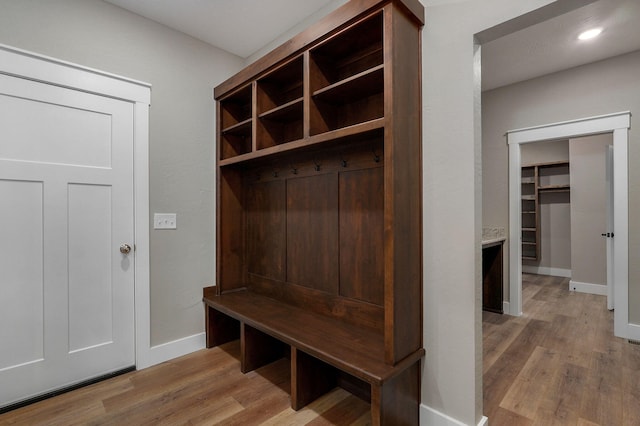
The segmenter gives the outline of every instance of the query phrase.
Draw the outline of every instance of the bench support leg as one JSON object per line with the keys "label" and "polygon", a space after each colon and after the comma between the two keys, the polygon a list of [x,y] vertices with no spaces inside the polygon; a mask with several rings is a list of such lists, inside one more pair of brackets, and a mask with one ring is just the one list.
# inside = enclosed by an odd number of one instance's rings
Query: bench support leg
{"label": "bench support leg", "polygon": [[268,364],[283,357],[284,355],[284,343],[244,323],[241,323],[241,352],[241,371],[245,373],[249,372]]}
{"label": "bench support leg", "polygon": [[219,312],[205,304],[206,343],[206,347],[209,348],[223,344],[240,338],[240,324],[237,320]]}
{"label": "bench support leg", "polygon": [[372,385],[371,406],[372,424],[376,426],[385,425],[419,425],[420,383],[420,362],[419,360],[398,375],[379,386]]}
{"label": "bench support leg", "polygon": [[313,401],[336,387],[336,369],[312,356],[309,355],[292,347],[291,350],[291,405],[294,410],[299,410]]}

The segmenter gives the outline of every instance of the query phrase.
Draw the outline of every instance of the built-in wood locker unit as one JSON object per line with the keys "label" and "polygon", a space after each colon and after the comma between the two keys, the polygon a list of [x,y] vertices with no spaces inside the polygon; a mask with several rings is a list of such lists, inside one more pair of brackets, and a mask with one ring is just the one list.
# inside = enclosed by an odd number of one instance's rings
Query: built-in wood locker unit
{"label": "built-in wood locker unit", "polygon": [[525,165],[521,166],[521,196],[522,202],[521,206],[522,222],[522,260],[539,260],[541,240],[540,233],[540,201],[543,194],[557,193],[570,194],[569,161],[557,161]]}
{"label": "built-in wood locker unit", "polygon": [[204,288],[208,348],[238,338],[241,342],[241,369],[246,372],[284,356],[291,361],[291,405],[296,410],[338,385],[371,403],[372,424],[419,424],[420,364],[425,352],[422,346],[422,243],[420,35],[424,11],[418,0],[352,0],[215,88],[218,114],[217,203],[217,286]]}

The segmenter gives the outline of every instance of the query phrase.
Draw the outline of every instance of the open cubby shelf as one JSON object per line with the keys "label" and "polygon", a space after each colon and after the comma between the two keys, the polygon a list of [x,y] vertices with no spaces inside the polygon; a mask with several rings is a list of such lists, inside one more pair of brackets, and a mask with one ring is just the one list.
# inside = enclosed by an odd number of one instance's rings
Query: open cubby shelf
{"label": "open cubby shelf", "polygon": [[532,164],[521,166],[522,200],[521,210],[522,216],[522,237],[522,260],[536,261],[540,259],[540,220],[539,207],[541,196],[545,198],[543,194],[562,193],[570,194],[569,161],[556,161]]}
{"label": "open cubby shelf", "polygon": [[339,82],[383,64],[384,59],[383,44],[383,13],[377,12],[360,22],[357,27],[351,27],[337,34],[310,51],[311,61],[313,74],[311,79],[313,91]]}
{"label": "open cubby shelf", "polygon": [[230,129],[232,129],[240,123],[250,122],[252,118],[252,90],[250,85],[247,86],[228,96],[220,105],[220,121],[222,132],[226,132]]}
{"label": "open cubby shelf", "polygon": [[243,121],[236,123],[225,128],[222,132],[224,135],[251,136],[252,121],[250,118]]}
{"label": "open cubby shelf", "polygon": [[422,204],[420,98],[420,47],[423,7],[418,0],[361,0],[349,2],[307,30],[214,88],[217,105],[217,274],[215,286],[204,288],[203,297],[206,309],[207,348],[241,338],[241,369],[245,373],[284,356],[290,359],[292,407],[297,410],[337,385],[370,402],[373,425],[419,424],[419,414],[422,347]]}
{"label": "open cubby shelf", "polygon": [[565,192],[570,191],[570,185],[568,184],[563,184],[561,185],[555,185],[539,186],[538,189],[539,192]]}
{"label": "open cubby shelf", "polygon": [[256,103],[257,107],[256,116],[257,127],[256,138],[256,151],[296,140],[303,139],[303,116],[304,112],[303,99],[304,80],[303,75],[303,55],[297,57],[276,68],[257,80],[256,91]]}
{"label": "open cubby shelf", "polygon": [[[357,125],[384,118],[385,90],[385,71],[383,41],[384,12],[380,10],[365,17],[356,25],[348,25],[326,39],[321,40],[316,44],[311,43],[308,49],[261,72],[252,81],[244,82],[244,86],[219,97],[220,123],[220,160],[226,160],[285,144],[344,129],[354,133],[360,131]],[[304,65],[308,57],[308,66]]]}
{"label": "open cubby shelf", "polygon": [[302,118],[302,114],[303,98],[301,97],[275,107],[268,111],[262,113],[257,116],[261,119],[266,119],[283,122],[289,122],[293,120]]}
{"label": "open cubby shelf", "polygon": [[258,105],[259,113],[267,111],[288,103],[293,100],[302,98],[303,94],[303,57],[299,56],[286,64],[270,72],[257,81],[258,93]]}
{"label": "open cubby shelf", "polygon": [[323,133],[306,138],[279,144],[253,152],[248,152],[218,161],[218,166],[223,167],[238,164],[242,164],[271,157],[280,155],[284,153],[302,151],[310,149],[321,149],[325,146],[329,147],[339,143],[349,143],[358,141],[369,138],[372,133],[378,133],[384,129],[384,119],[381,118],[357,124],[336,130]]}
{"label": "open cubby shelf", "polygon": [[348,78],[313,92],[312,96],[316,99],[335,104],[343,104],[348,103],[374,95],[383,91],[384,83],[384,69],[382,64],[378,66],[367,70]]}

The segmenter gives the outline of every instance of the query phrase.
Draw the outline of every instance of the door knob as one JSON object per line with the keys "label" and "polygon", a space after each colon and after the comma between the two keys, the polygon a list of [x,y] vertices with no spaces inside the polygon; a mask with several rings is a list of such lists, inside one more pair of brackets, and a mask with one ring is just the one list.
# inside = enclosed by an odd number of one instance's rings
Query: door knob
{"label": "door knob", "polygon": [[131,250],[131,246],[125,243],[126,244],[122,244],[119,249],[122,254],[129,254]]}

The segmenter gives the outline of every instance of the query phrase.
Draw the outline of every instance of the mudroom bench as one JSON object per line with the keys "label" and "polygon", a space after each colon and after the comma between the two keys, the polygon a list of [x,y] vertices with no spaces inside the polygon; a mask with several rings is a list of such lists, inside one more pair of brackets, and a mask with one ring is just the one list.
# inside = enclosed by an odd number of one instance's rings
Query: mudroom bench
{"label": "mudroom bench", "polygon": [[289,357],[291,366],[291,407],[297,410],[338,386],[371,403],[372,424],[403,424],[401,419],[408,413],[412,412],[419,389],[419,377],[420,361],[426,351],[420,349],[393,366],[384,362],[384,342],[383,335],[367,328],[355,326],[336,319],[285,303],[248,290],[243,290],[217,295],[214,287],[205,287],[203,299],[206,307],[206,342],[208,349],[240,338],[241,345],[240,359],[242,372],[246,373],[279,359]]}

